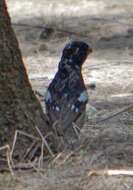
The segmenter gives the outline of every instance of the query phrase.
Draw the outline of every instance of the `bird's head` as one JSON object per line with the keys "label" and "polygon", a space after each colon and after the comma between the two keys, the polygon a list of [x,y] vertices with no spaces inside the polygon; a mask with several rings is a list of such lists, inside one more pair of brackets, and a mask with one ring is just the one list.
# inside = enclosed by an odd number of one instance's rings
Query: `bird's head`
{"label": "bird's head", "polygon": [[92,50],[88,44],[84,42],[80,41],[73,41],[69,43],[68,43],[63,50],[63,51],[60,63],[59,64],[59,70],[65,70],[63,69],[67,70],[68,68],[75,69],[73,68],[77,68],[81,69],[82,65],[86,59],[88,55],[92,52]]}

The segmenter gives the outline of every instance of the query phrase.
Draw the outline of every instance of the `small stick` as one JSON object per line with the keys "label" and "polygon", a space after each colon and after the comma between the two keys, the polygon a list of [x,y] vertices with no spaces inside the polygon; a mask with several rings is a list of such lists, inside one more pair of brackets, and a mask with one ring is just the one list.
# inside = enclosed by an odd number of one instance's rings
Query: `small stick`
{"label": "small stick", "polygon": [[24,158],[25,160],[33,149],[36,143],[35,140],[27,150],[24,156]]}
{"label": "small stick", "polygon": [[12,157],[15,147],[18,135],[19,134],[27,137],[35,140],[39,140],[39,138],[37,138],[32,135],[31,135],[19,130],[16,130],[15,133],[12,147],[10,154],[11,158]]}
{"label": "small stick", "polygon": [[57,125],[59,124],[59,121],[57,120],[53,123],[52,128],[54,131],[54,133],[56,137],[57,140],[58,138],[58,134],[56,126]]}
{"label": "small stick", "polygon": [[7,157],[7,160],[8,166],[12,176],[14,177],[14,174],[12,166],[12,161],[10,155],[10,148],[9,148],[6,153]]}
{"label": "small stick", "polygon": [[36,164],[38,159],[36,157],[33,162],[32,160],[32,162],[28,160],[28,163],[20,163],[16,164],[13,168],[15,170],[21,170],[19,169],[23,170],[26,170],[33,169],[32,165],[31,167],[31,162],[33,166],[34,165]]}
{"label": "small stick", "polygon": [[53,136],[55,135],[51,132],[47,133],[47,135],[45,137],[46,140],[49,136]]}
{"label": "small stick", "polygon": [[5,145],[1,147],[0,146],[0,151],[4,150],[9,148],[9,145]]}
{"label": "small stick", "polygon": [[29,163],[36,172],[43,178],[44,178],[44,176],[41,172],[41,170],[37,168],[34,164],[34,163],[31,162]]}
{"label": "small stick", "polygon": [[62,165],[63,164],[70,158],[75,154],[77,153],[75,152],[77,152],[82,148],[84,147],[84,144],[87,138],[85,139],[84,139],[83,143],[73,151],[70,152],[66,157],[61,164]]}
{"label": "small stick", "polygon": [[37,151],[40,146],[39,143],[37,143],[31,152],[29,156],[29,160],[35,159],[34,158]]}
{"label": "small stick", "polygon": [[120,110],[116,112],[111,114],[105,118],[101,119],[102,120],[98,120],[95,122],[97,123],[95,124],[100,123],[107,120],[112,118],[120,114],[133,108],[133,105],[131,105],[126,107],[122,109],[120,109]]}
{"label": "small stick", "polygon": [[50,164],[51,166],[51,164],[55,164],[58,159],[62,156],[62,152],[61,152],[58,154],[57,155],[52,161]]}
{"label": "small stick", "polygon": [[20,163],[16,165],[12,168],[15,170],[29,170],[34,168],[30,165],[32,164],[26,163]]}
{"label": "small stick", "polygon": [[36,129],[40,136],[42,140],[42,143],[44,143],[51,156],[54,157],[54,154],[48,144],[45,138],[45,136],[44,138],[41,132],[37,126],[35,126]]}
{"label": "small stick", "polygon": [[42,168],[43,167],[43,163],[44,151],[44,142],[42,140],[41,150],[41,154],[39,158],[38,165],[39,168]]}
{"label": "small stick", "polygon": [[11,173],[12,177],[14,177],[14,171],[13,173],[12,163],[13,163],[12,159],[10,155],[11,155],[10,148],[10,147],[7,143],[7,145],[0,147],[0,150],[2,150],[6,149],[7,150],[6,153],[7,161],[10,173]]}
{"label": "small stick", "polygon": [[61,165],[63,165],[66,161],[70,159],[70,158],[74,153],[74,151],[71,151],[60,164]]}
{"label": "small stick", "polygon": [[118,175],[129,176],[133,176],[133,170],[99,170],[97,171],[93,170],[95,171],[90,171],[88,174],[88,176],[96,176],[100,175],[113,176],[118,176],[116,175],[120,176]]}
{"label": "small stick", "polygon": [[79,138],[80,129],[73,121],[72,126],[72,127],[75,133],[77,138],[79,139],[80,137]]}

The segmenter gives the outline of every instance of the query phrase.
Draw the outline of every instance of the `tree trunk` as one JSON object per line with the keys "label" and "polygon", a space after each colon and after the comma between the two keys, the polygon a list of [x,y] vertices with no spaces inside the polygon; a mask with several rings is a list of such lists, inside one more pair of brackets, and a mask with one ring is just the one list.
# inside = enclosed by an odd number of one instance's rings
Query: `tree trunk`
{"label": "tree trunk", "polygon": [[28,78],[22,59],[17,40],[14,32],[11,26],[10,18],[8,14],[6,5],[5,0],[0,0],[0,146],[4,145],[5,143],[12,144],[12,143],[16,129],[22,130],[35,135],[36,131],[35,126],[38,126],[45,135],[48,131],[45,115],[44,115],[39,102],[35,96],[30,84]]}

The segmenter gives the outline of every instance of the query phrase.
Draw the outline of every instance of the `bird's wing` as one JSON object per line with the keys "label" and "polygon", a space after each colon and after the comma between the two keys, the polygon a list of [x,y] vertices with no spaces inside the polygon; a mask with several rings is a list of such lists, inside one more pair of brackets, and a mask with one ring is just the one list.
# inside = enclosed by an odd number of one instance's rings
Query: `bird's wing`
{"label": "bird's wing", "polygon": [[[88,95],[86,91],[84,91],[78,96],[80,97],[75,98],[75,97],[70,99],[72,100],[68,102],[64,100],[62,100],[62,108],[60,113],[59,113],[60,115],[60,119],[62,123],[64,129],[65,128],[69,128],[71,126],[73,122],[78,123],[79,123],[79,125],[80,125],[80,119],[82,120],[81,117],[82,119],[84,114],[85,116],[86,104],[88,100]],[[80,127],[81,127],[83,126],[79,126]]]}

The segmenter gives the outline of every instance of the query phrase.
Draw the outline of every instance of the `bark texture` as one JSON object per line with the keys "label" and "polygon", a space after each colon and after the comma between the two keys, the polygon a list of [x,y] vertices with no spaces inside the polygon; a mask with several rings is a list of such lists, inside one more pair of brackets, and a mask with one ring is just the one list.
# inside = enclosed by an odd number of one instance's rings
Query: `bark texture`
{"label": "bark texture", "polygon": [[14,32],[12,28],[10,18],[7,9],[5,0],[0,0],[0,146],[6,143],[11,144],[13,139],[14,135],[16,129],[22,130],[32,134],[36,132],[35,125],[39,127],[43,133],[47,133],[48,129],[45,116],[42,110],[39,102],[36,98],[30,84],[22,59],[21,53],[19,49],[19,45]]}

